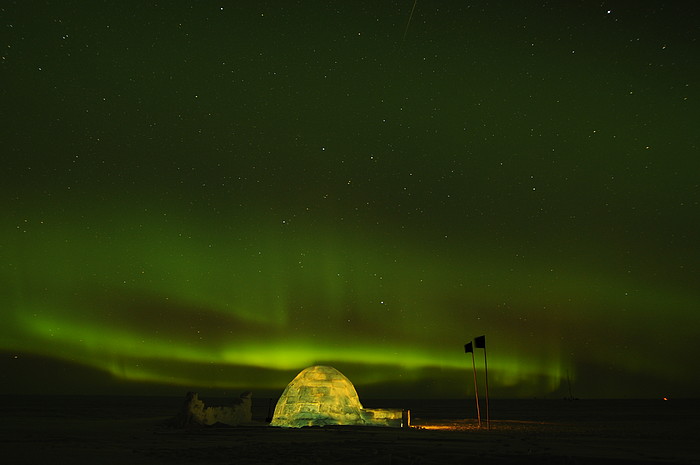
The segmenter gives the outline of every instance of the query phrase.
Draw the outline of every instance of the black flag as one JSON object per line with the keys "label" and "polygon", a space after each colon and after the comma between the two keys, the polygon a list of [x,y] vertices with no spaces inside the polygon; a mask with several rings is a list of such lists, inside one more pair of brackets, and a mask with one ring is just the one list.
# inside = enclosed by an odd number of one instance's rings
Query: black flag
{"label": "black flag", "polygon": [[477,348],[484,348],[485,350],[485,336],[481,335],[483,336],[476,337],[474,341],[476,349]]}
{"label": "black flag", "polygon": [[464,349],[465,349],[465,353],[473,353],[473,351],[472,342],[468,342],[470,343],[465,344]]}

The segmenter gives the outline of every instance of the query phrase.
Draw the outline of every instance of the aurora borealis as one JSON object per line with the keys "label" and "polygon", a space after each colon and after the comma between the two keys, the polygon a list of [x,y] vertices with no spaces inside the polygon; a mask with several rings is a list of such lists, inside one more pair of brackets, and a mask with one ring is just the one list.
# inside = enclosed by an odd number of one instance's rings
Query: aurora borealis
{"label": "aurora borealis", "polygon": [[79,375],[93,369],[110,376],[116,386],[136,382],[144,392],[170,386],[175,394],[193,388],[282,390],[300,369],[319,363],[335,366],[362,391],[385,396],[468,396],[470,362],[461,349],[472,337],[487,334],[490,381],[494,396],[564,396],[570,381],[578,397],[689,397],[700,393],[700,375],[692,356],[700,326],[698,92],[700,73],[697,8],[678,2],[419,2],[402,41],[413,1],[273,2],[6,2],[0,9],[2,150],[0,256],[2,392],[49,391],[53,382],[77,392],[110,391]]}

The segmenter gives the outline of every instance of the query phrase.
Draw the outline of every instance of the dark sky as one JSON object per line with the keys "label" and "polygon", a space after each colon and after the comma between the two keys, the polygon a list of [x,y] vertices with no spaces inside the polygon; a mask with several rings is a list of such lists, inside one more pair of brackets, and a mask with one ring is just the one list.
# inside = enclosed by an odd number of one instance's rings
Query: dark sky
{"label": "dark sky", "polygon": [[483,333],[487,336],[490,387],[494,396],[567,396],[569,383],[580,397],[681,397],[700,393],[700,367],[694,356],[700,325],[700,200],[698,8],[688,2],[640,1],[418,1],[409,23],[413,0],[264,2],[5,1],[0,8],[0,142],[1,146],[0,325],[0,392],[115,392],[128,385],[145,394],[168,388],[281,390],[302,368],[319,363],[335,366],[355,383],[361,396],[470,396],[471,361],[462,345]]}

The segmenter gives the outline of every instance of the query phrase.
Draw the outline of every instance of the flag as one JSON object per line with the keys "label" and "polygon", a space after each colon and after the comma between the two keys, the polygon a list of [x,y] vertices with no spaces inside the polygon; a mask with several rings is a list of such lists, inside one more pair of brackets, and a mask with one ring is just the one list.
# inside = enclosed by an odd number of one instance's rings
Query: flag
{"label": "flag", "polygon": [[473,353],[473,351],[472,342],[468,342],[470,343],[465,344],[464,349],[465,347],[465,353]]}
{"label": "flag", "polygon": [[475,347],[477,348],[484,348],[485,350],[485,336],[483,335],[478,337],[474,339]]}

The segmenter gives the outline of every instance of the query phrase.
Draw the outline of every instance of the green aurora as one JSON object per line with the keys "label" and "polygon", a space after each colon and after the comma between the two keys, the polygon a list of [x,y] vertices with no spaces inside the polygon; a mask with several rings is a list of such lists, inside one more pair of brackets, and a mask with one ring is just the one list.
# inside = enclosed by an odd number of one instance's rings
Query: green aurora
{"label": "green aurora", "polygon": [[[470,396],[471,359],[463,353],[463,344],[484,333],[487,337],[490,388],[495,396],[566,396],[571,382],[576,395],[595,397],[695,396],[700,379],[687,360],[700,328],[698,181],[698,47],[676,9],[646,4],[638,10],[582,4],[527,8],[488,2],[487,7],[418,5],[405,43],[400,42],[411,1],[287,9],[241,1],[235,8],[205,1],[190,8],[138,6],[128,21],[118,6],[71,8],[50,1],[34,16],[24,4],[4,8],[2,73],[12,85],[1,90],[3,117],[2,227],[0,234],[2,392],[43,392],[50,381],[40,374],[48,363],[67,363],[69,377],[84,367],[111,375],[117,384],[134,383],[142,391],[204,389],[280,391],[302,368],[319,363],[335,366],[365,392],[378,396]],[[92,392],[78,377],[65,389]]]}

